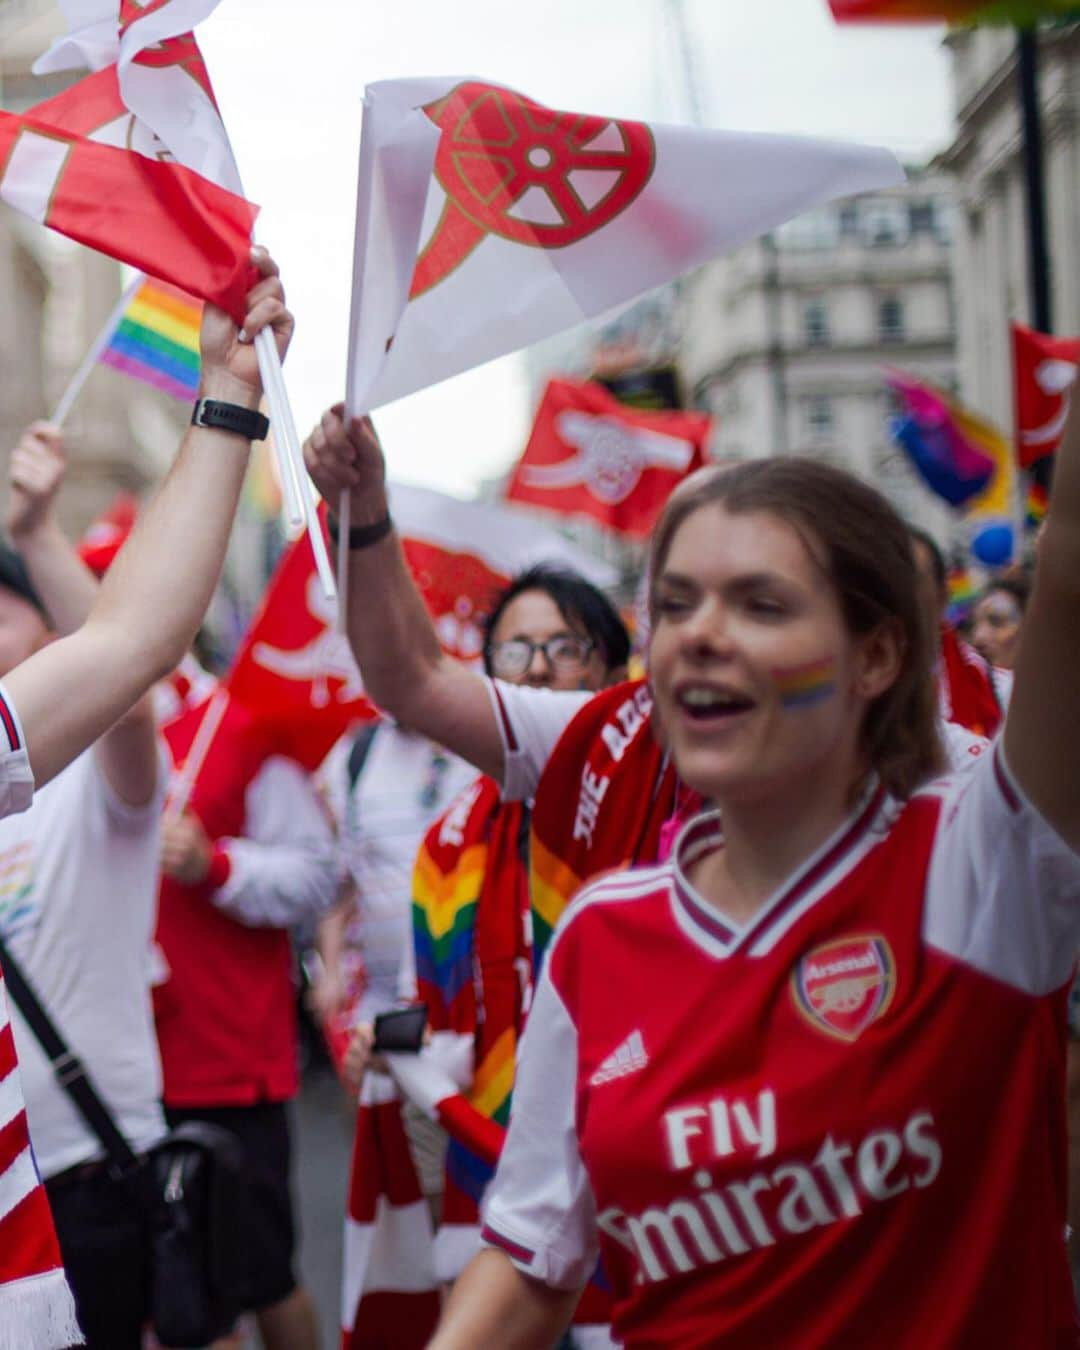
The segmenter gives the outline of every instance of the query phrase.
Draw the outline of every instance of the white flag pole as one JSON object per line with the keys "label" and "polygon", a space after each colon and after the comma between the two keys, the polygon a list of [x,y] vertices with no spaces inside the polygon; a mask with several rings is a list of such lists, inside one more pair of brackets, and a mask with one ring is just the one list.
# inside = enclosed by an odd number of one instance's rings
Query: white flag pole
{"label": "white flag pole", "polygon": [[339,501],[338,520],[339,535],[337,549],[337,571],[338,593],[337,625],[340,633],[347,633],[348,568],[349,564],[349,534],[351,526],[351,497],[349,489],[345,489],[340,495]]}
{"label": "white flag pole", "polygon": [[196,780],[228,707],[229,693],[225,685],[219,685],[215,690],[198,728],[195,738],[168,794],[163,813],[166,820],[173,821],[179,818],[186,808]]}
{"label": "white flag pole", "polygon": [[134,294],[145,279],[143,273],[137,273],[118,299],[97,336],[70,380],[55,408],[51,420],[56,426],[62,426],[70,413],[82,388],[118,326]]}
{"label": "white flag pole", "polygon": [[335,601],[337,593],[311,486],[306,471],[285,384],[279,355],[271,333],[265,328],[255,339],[263,382],[275,431],[275,446],[281,446],[285,462],[282,466],[292,473],[300,509],[300,523],[305,524],[310,537],[316,568],[326,600]]}
{"label": "white flag pole", "polygon": [[295,463],[290,453],[284,421],[274,395],[274,366],[281,367],[271,331],[263,329],[253,340],[265,394],[271,409],[271,418],[274,428],[272,444],[281,481],[285,514],[289,527],[294,530],[303,526],[305,518],[301,498],[301,487]]}

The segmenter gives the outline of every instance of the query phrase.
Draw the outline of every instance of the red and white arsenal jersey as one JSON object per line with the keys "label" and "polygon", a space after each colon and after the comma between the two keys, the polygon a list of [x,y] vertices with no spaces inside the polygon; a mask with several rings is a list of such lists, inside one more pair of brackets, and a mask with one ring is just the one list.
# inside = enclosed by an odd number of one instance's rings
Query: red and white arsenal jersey
{"label": "red and white arsenal jersey", "polygon": [[1064,997],[1080,935],[1080,862],[1019,793],[997,748],[961,776],[943,780],[901,805],[873,787],[845,823],[744,928],[737,928],[694,892],[685,869],[721,841],[715,812],[686,826],[671,863],[603,878],[585,889],[563,918],[540,983],[520,1054],[510,1135],[485,1210],[485,1236],[524,1271],[558,1288],[583,1284],[600,1253],[616,1292],[615,1332],[631,1347],[888,1347],[1017,1350],[1078,1344],[1065,1254]]}

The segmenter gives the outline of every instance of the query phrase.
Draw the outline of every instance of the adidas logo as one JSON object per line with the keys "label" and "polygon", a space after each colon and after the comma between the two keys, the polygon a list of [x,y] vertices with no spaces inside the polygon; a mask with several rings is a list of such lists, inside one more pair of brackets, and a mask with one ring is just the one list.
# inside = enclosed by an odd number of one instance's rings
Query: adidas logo
{"label": "adidas logo", "polygon": [[590,1086],[599,1086],[634,1073],[645,1067],[648,1062],[648,1057],[640,1030],[635,1030],[609,1055],[605,1058],[591,1077],[589,1081]]}

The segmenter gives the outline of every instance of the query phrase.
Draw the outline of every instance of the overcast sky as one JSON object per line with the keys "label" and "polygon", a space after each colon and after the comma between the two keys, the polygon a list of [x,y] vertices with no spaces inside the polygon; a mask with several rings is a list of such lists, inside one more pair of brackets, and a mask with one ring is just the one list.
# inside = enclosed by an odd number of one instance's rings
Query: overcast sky
{"label": "overcast sky", "polygon": [[[324,407],[343,396],[361,100],[365,83],[403,76],[472,75],[505,83],[552,107],[666,122],[689,120],[691,109],[666,0],[344,0],[224,0],[198,33],[248,194],[263,209],[257,233],[280,261],[299,329],[285,370],[302,437]],[[703,122],[717,128],[841,136],[884,144],[911,162],[921,161],[947,143],[951,123],[948,65],[940,28],[836,28],[824,0],[687,0],[683,6]],[[520,452],[532,416],[519,359],[508,357],[384,408],[376,417],[396,477],[469,496],[481,479],[504,470]]]}

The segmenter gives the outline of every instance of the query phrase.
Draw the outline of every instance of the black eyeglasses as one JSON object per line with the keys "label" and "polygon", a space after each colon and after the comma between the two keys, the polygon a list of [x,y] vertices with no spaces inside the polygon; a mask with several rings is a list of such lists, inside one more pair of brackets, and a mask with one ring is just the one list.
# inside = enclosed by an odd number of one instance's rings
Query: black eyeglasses
{"label": "black eyeglasses", "polygon": [[514,678],[523,675],[530,667],[537,651],[541,651],[549,665],[557,671],[573,673],[584,668],[595,645],[591,640],[569,634],[557,635],[542,642],[534,642],[525,638],[517,638],[492,645],[487,649],[493,673],[500,678]]}

